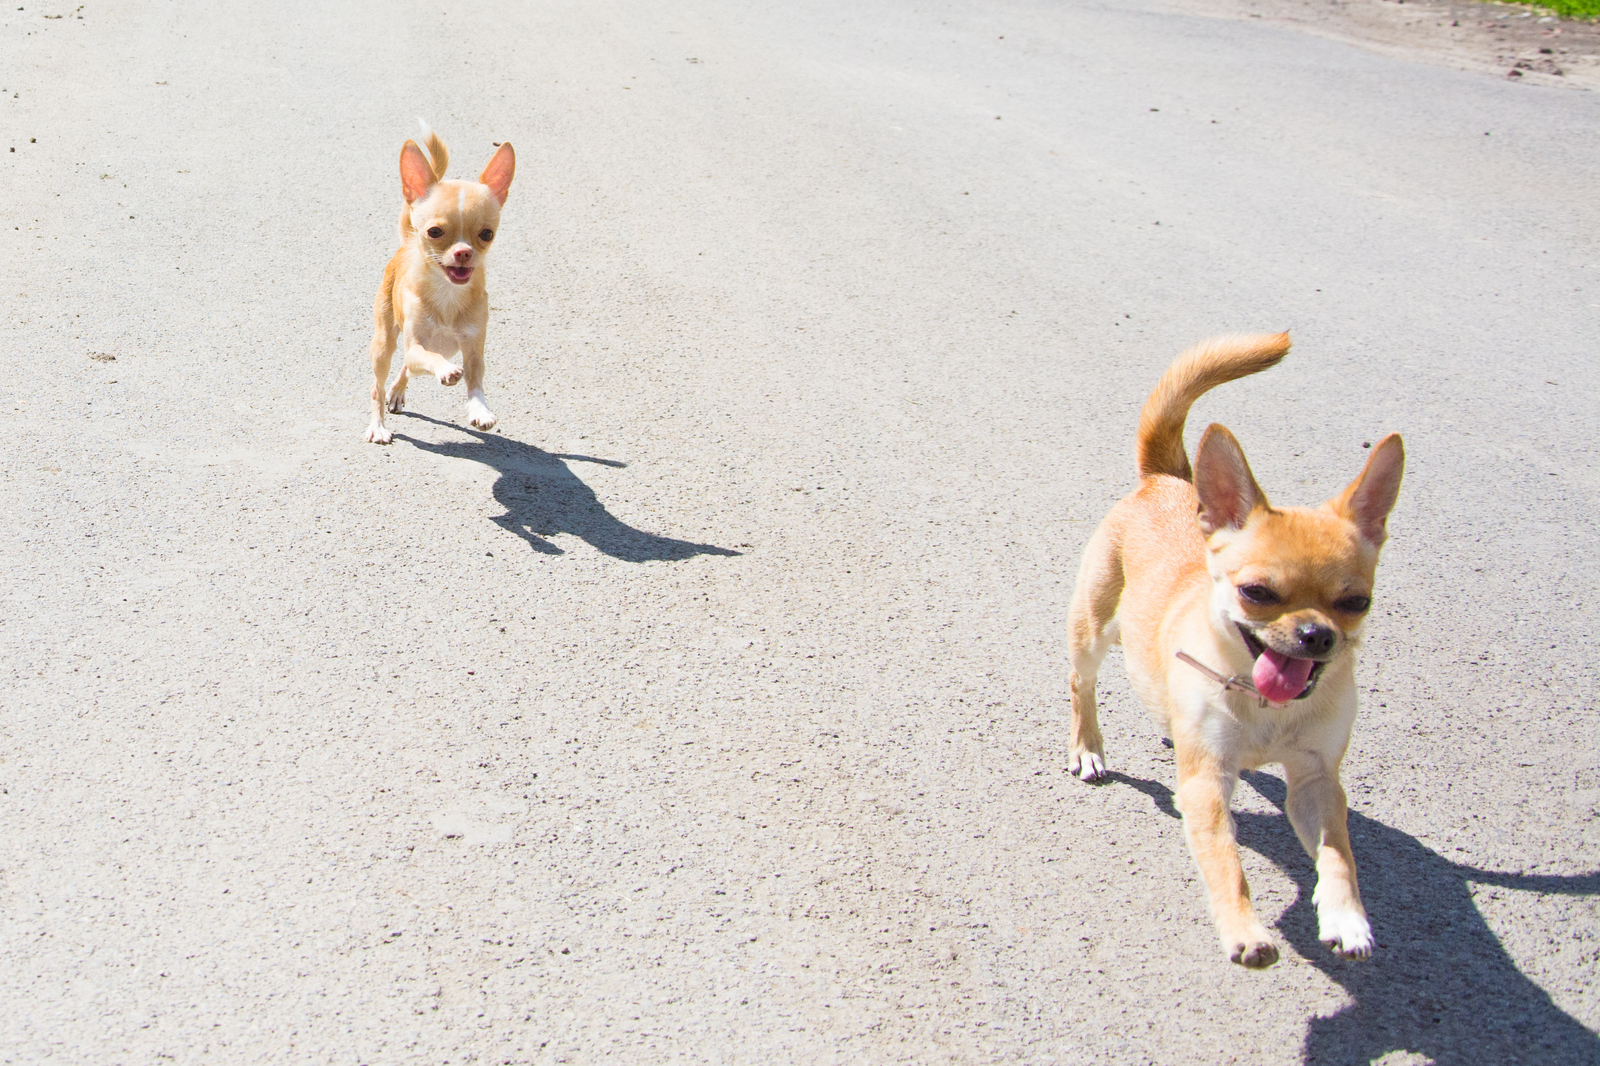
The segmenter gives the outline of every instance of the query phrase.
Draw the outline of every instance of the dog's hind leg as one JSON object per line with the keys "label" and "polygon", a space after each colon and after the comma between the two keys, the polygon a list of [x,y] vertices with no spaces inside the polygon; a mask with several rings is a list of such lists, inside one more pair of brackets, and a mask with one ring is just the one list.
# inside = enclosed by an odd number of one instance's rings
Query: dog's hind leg
{"label": "dog's hind leg", "polygon": [[406,390],[410,373],[403,361],[395,381],[388,391],[386,402],[387,410],[391,413],[399,413],[404,410]]}
{"label": "dog's hind leg", "polygon": [[1072,669],[1070,674],[1072,719],[1068,770],[1085,781],[1096,782],[1105,776],[1104,742],[1099,726],[1095,693],[1098,671],[1111,645],[1118,639],[1117,612],[1124,583],[1120,549],[1110,523],[1102,523],[1085,549],[1069,614],[1069,653]]}

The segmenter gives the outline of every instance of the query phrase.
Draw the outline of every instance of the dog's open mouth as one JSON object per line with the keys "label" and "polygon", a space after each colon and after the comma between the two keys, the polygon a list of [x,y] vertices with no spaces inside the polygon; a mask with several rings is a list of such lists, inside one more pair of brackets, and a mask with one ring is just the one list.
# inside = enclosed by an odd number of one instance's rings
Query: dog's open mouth
{"label": "dog's open mouth", "polygon": [[474,268],[470,266],[444,266],[445,272],[451,281],[456,284],[466,284],[470,279]]}
{"label": "dog's open mouth", "polygon": [[1288,656],[1268,647],[1249,629],[1241,624],[1235,623],[1247,647],[1255,660],[1251,678],[1262,698],[1272,703],[1282,704],[1292,700],[1306,698],[1314,689],[1324,663],[1319,661]]}

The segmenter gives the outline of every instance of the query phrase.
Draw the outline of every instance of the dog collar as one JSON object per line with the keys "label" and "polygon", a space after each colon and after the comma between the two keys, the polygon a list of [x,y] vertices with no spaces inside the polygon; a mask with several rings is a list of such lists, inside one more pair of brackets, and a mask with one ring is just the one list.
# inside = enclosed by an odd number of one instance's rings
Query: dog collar
{"label": "dog collar", "polygon": [[1240,675],[1226,676],[1202,663],[1182,650],[1176,652],[1176,658],[1197,670],[1220,685],[1225,690],[1233,690],[1247,693],[1255,697],[1263,707],[1267,705],[1267,700],[1263,698],[1251,680]]}

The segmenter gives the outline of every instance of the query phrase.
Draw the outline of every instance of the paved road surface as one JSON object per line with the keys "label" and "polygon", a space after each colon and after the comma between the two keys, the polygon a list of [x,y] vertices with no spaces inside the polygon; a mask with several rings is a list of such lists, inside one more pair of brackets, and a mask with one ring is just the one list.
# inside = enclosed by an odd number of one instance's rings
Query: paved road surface
{"label": "paved road surface", "polygon": [[[892,0],[882,3],[170,4],[30,1],[0,17],[4,332],[12,369],[1,385],[0,1054],[6,1062],[1346,1063],[1594,1062],[1600,1055],[1600,760],[1594,634],[1600,567],[1600,268],[1600,96],[1388,59],[1282,28],[1175,13],[1150,0],[1065,4]],[[1092,789],[1066,775],[1064,616],[1079,549],[1106,506],[1130,485],[1136,408],[1172,354],[1210,333],[1291,327],[1298,345],[1282,368],[1208,396],[1191,422],[1227,421],[1274,500],[1313,503],[1342,487],[1381,432],[1403,430],[1411,456],[1362,671],[1364,708],[1347,770],[1355,845],[1381,951],[1365,966],[1334,961],[1315,941],[1308,866],[1281,815],[1279,775],[1254,774],[1237,797],[1247,869],[1263,914],[1288,946],[1276,969],[1248,974],[1222,960],[1171,804],[1172,763],[1113,665],[1104,684],[1112,783]],[[422,113],[448,138],[463,176],[510,138],[521,162],[490,271],[489,394],[501,425],[489,435],[463,429],[461,391],[420,382],[389,449],[363,443],[370,302],[395,234],[397,149]]]}

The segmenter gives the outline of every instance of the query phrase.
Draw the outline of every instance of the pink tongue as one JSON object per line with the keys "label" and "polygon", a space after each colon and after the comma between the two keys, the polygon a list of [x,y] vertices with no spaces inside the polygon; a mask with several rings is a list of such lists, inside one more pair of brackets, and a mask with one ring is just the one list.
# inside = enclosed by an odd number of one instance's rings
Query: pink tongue
{"label": "pink tongue", "polygon": [[1256,661],[1253,671],[1253,682],[1262,697],[1272,703],[1286,703],[1297,697],[1305,690],[1311,671],[1316,664],[1313,660],[1288,657],[1269,648],[1264,649]]}

